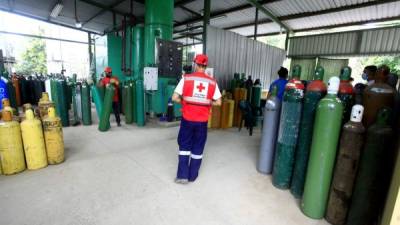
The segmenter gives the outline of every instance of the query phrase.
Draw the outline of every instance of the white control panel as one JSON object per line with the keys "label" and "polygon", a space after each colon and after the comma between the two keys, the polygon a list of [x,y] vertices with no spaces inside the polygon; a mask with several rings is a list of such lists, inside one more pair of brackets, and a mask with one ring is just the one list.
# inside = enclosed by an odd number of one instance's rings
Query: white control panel
{"label": "white control panel", "polygon": [[145,90],[149,91],[153,91],[158,90],[158,68],[156,67],[145,67],[144,70],[144,84]]}

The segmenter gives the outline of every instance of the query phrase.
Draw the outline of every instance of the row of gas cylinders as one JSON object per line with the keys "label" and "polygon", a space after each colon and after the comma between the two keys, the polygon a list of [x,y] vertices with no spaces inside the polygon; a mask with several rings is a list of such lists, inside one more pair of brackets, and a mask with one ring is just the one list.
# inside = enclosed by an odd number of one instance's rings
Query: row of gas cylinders
{"label": "row of gas cylinders", "polygon": [[[221,106],[212,106],[211,113],[208,122],[208,128],[220,128],[224,129],[234,127],[239,127],[243,121],[243,117],[242,112],[240,108],[240,102],[248,101],[248,88],[243,88],[237,87],[233,89],[233,94],[229,92],[224,91]],[[254,108],[259,108],[261,104],[261,95],[262,89],[259,85],[257,86],[252,86],[250,92],[252,96],[249,100],[251,101],[249,105],[250,105]]]}
{"label": "row of gas cylinders", "polygon": [[[354,225],[361,225],[374,224],[384,203],[386,193],[390,182],[393,166],[394,153],[391,149],[391,142],[392,129],[390,125],[391,115],[395,90],[383,82],[385,76],[382,70],[378,70],[378,78],[376,83],[366,88],[363,94],[363,105],[358,104],[354,105],[354,91],[349,81],[350,75],[350,68],[344,68],[340,77],[342,81],[337,77],[330,78],[327,88],[323,81],[323,67],[317,68],[313,81],[307,85],[306,89],[299,79],[301,71],[300,66],[295,66],[292,73],[292,78],[286,86],[282,105],[276,95],[277,90],[272,90],[272,95],[267,101],[264,113],[264,127],[258,165],[258,171],[265,174],[272,174],[272,181],[274,186],[281,189],[289,189],[296,198],[301,198],[301,210],[306,216],[316,219],[321,219],[325,217],[327,221],[335,225],[343,224]],[[365,136],[365,126],[368,130]]]}
{"label": "row of gas cylinders", "polygon": [[[135,123],[139,126],[144,126],[145,124],[144,94],[144,85],[142,80],[126,80],[122,85],[120,89],[122,93],[121,97],[122,101],[122,111],[125,117],[126,124],[131,124]],[[92,85],[91,88],[92,97],[96,107],[97,117],[98,115],[99,121],[98,130],[104,132],[110,130],[110,123],[109,121],[112,110],[112,105],[115,89],[114,84],[109,84],[105,86],[105,87],[99,84],[97,85]]]}
{"label": "row of gas cylinders", "polygon": [[43,168],[50,164],[58,164],[64,162],[64,145],[61,119],[56,115],[56,111],[54,107],[49,105],[46,108],[46,112],[42,111],[45,107],[43,105],[39,112],[41,120],[36,116],[32,107],[28,104],[24,105],[24,113],[21,117],[15,116],[15,109],[11,108],[8,99],[3,98],[2,102],[3,106],[0,123],[0,172],[5,175],[12,175],[23,171],[27,168],[29,170],[35,170]]}

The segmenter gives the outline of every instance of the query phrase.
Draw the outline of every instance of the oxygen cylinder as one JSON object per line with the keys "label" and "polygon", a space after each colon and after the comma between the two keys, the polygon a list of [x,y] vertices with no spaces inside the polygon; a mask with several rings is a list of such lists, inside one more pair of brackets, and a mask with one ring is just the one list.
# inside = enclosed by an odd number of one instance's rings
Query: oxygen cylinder
{"label": "oxygen cylinder", "polygon": [[358,168],[359,160],[361,153],[361,149],[364,142],[364,135],[365,129],[361,122],[364,109],[362,105],[354,105],[352,109],[350,121],[343,126],[337,159],[330,191],[329,200],[327,205],[327,209],[325,217],[328,222],[334,225],[343,225],[345,224],[353,190],[354,182]]}
{"label": "oxygen cylinder", "polygon": [[364,112],[363,121],[364,126],[367,128],[372,125],[375,121],[378,110],[384,107],[388,107],[392,108],[394,103],[395,94],[395,90],[389,85],[385,83],[387,81],[388,73],[383,67],[379,68],[375,77],[375,83],[369,86],[364,90],[363,97]]}
{"label": "oxygen cylinder", "polygon": [[377,224],[378,217],[383,209],[384,204],[391,177],[392,163],[394,156],[392,151],[393,131],[389,124],[390,112],[389,108],[383,107],[378,113],[376,122],[368,128],[367,137],[359,165],[357,176],[355,183],[352,200],[347,220],[347,225],[362,225]]}
{"label": "oxygen cylinder", "polygon": [[302,103],[304,92],[304,84],[299,80],[301,71],[300,66],[295,66],[292,73],[292,79],[286,84],[280,117],[280,121],[278,133],[277,144],[275,155],[273,170],[272,182],[274,186],[281,189],[285,189],[289,188],[293,170],[296,146],[298,135],[299,125],[301,117]]}
{"label": "oxygen cylinder", "polygon": [[220,106],[213,105],[212,108],[212,115],[211,124],[211,128],[221,128],[221,116],[222,112],[221,111],[222,107]]}
{"label": "oxygen cylinder", "polygon": [[344,109],[342,122],[343,124],[349,121],[352,107],[354,105],[355,99],[355,91],[353,87],[350,82],[351,74],[351,68],[349,67],[345,67],[341,69],[340,79],[340,83],[338,95],[339,98],[342,102],[344,106]]}
{"label": "oxygen cylinder", "polygon": [[167,120],[168,122],[172,122],[174,119],[175,118],[174,113],[174,105],[173,105],[171,97],[168,99],[167,112]]}
{"label": "oxygen cylinder", "polygon": [[314,76],[314,80],[308,84],[304,98],[304,102],[301,119],[300,125],[299,136],[296,148],[296,152],[295,163],[291,185],[291,193],[297,198],[301,198],[303,193],[306,173],[313,132],[313,130],[315,115],[318,103],[326,95],[327,87],[323,81],[324,73],[324,68],[319,66],[316,69]]}
{"label": "oxygen cylinder", "polygon": [[26,169],[24,153],[22,141],[21,136],[20,124],[17,122],[12,120],[12,112],[5,110],[3,110],[2,115],[2,121],[0,121],[0,168],[2,168],[2,174],[9,175],[13,174],[18,173]]}
{"label": "oxygen cylinder", "polygon": [[264,111],[264,116],[262,136],[261,145],[259,155],[259,159],[257,168],[260,173],[267,174],[271,174],[272,170],[274,153],[275,153],[275,149],[278,129],[279,125],[281,103],[277,96],[277,86],[273,86],[270,97],[267,100]]}
{"label": "oxygen cylinder", "polygon": [[99,120],[101,116],[102,107],[102,104],[104,97],[101,93],[102,93],[99,89],[104,87],[97,86],[95,84],[91,86],[92,95],[94,103],[95,103],[96,111],[98,118]]}
{"label": "oxygen cylinder", "polygon": [[328,94],[318,103],[314,127],[309,162],[307,170],[304,191],[301,206],[302,211],[307,216],[316,219],[321,219],[325,214],[329,191],[339,138],[343,111],[343,104],[337,96],[340,81],[338,77],[330,77],[328,85]]}
{"label": "oxygen cylinder", "polygon": [[10,102],[10,105],[14,108],[18,108],[16,97],[16,91],[13,85],[12,81],[9,80],[7,83],[7,90]]}
{"label": "oxygen cylinder", "polygon": [[32,110],[28,109],[25,113],[27,118],[21,123],[21,128],[24,148],[27,166],[29,170],[34,170],[46,167],[47,165],[47,159],[42,127],[40,120],[36,119]]}
{"label": "oxygen cylinder", "polygon": [[[8,83],[7,79],[3,78],[4,77],[0,77],[0,100],[4,98],[9,98],[7,86],[7,81]],[[2,109],[2,104],[0,104],[0,109]]]}
{"label": "oxygen cylinder", "polygon": [[55,104],[49,100],[49,96],[47,92],[43,92],[41,97],[38,103],[40,118],[42,118],[42,119],[46,117],[48,113],[48,109],[51,107],[55,107]]}
{"label": "oxygen cylinder", "polygon": [[243,88],[236,88],[234,91],[233,95],[235,103],[235,106],[234,121],[233,125],[239,127],[242,120],[242,113],[239,107],[239,102],[247,99],[247,89]]}
{"label": "oxygen cylinder", "polygon": [[137,111],[136,116],[137,114],[137,125],[140,126],[144,126],[145,124],[145,111],[144,107],[145,107],[144,101],[145,103],[144,88],[144,84],[142,80],[137,80],[136,83],[136,95]]}
{"label": "oxygen cylinder", "polygon": [[17,107],[21,106],[22,104],[21,95],[21,91],[19,83],[19,81],[18,77],[14,75],[12,78],[12,83],[14,87]]}
{"label": "oxygen cylinder", "polygon": [[112,103],[115,89],[113,84],[108,84],[105,89],[105,94],[103,103],[102,108],[101,115],[99,123],[98,130],[103,132],[108,130],[109,128],[108,124],[109,122],[110,115],[112,110]]}
{"label": "oxygen cylinder", "polygon": [[57,118],[54,107],[50,107],[48,110],[48,115],[43,121],[44,134],[45,142],[47,153],[47,160],[50,165],[54,164],[58,164],[64,161],[64,145],[62,127],[61,120],[58,116]]}
{"label": "oxygen cylinder", "polygon": [[50,102],[51,100],[52,102],[52,96],[51,92],[52,94],[51,85],[51,80],[49,79],[48,78],[45,82],[45,90],[48,94]]}
{"label": "oxygen cylinder", "polygon": [[133,122],[133,115],[132,110],[133,112],[133,107],[132,102],[133,104],[132,97],[132,86],[130,85],[131,81],[128,81],[124,83],[123,90],[125,99],[125,103],[124,110],[125,120],[126,124],[132,124]]}
{"label": "oxygen cylinder", "polygon": [[66,95],[67,95],[66,87],[66,83],[64,80],[60,80],[55,82],[55,95],[54,99],[56,107],[57,114],[60,115],[61,120],[63,125],[63,127],[69,126],[69,115],[68,111]]}
{"label": "oxygen cylinder", "polygon": [[90,125],[92,124],[91,107],[90,88],[90,87],[87,82],[88,81],[83,81],[81,87],[81,101],[82,119],[83,125]]}
{"label": "oxygen cylinder", "polygon": [[248,78],[245,82],[245,87],[247,90],[247,100],[250,104],[252,101],[252,93],[253,81],[251,76],[248,76]]}

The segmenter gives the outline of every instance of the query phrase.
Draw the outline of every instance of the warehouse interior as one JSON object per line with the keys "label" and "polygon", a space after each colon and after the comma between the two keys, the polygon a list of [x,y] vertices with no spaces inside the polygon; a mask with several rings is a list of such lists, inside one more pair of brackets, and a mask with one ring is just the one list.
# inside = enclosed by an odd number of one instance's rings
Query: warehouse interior
{"label": "warehouse interior", "polygon": [[[51,0],[7,0],[0,3],[0,224],[193,224],[382,225],[400,225],[400,83],[400,0]],[[180,94],[181,104],[173,100],[180,83],[200,68],[198,57],[207,55],[205,74],[211,80],[206,91],[215,80],[221,93],[221,105],[209,96],[211,104],[191,107],[207,107],[206,142],[204,153],[199,156],[191,149],[182,149],[180,138],[189,111],[186,93]],[[201,162],[199,176],[195,181],[179,182],[179,166],[184,156]],[[201,90],[205,77],[199,85],[192,88]]]}

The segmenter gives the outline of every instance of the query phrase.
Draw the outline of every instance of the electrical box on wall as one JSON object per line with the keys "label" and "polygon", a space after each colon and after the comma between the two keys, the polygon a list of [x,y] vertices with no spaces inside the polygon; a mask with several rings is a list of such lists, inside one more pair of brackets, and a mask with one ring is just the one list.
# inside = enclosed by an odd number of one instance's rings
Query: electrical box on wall
{"label": "electrical box on wall", "polygon": [[161,39],[157,39],[156,58],[156,62],[158,65],[159,75],[165,77],[178,77],[182,75],[182,57],[183,47],[182,43],[166,40]]}
{"label": "electrical box on wall", "polygon": [[145,90],[149,91],[153,91],[158,90],[158,68],[156,67],[145,67],[144,70],[144,84]]}

